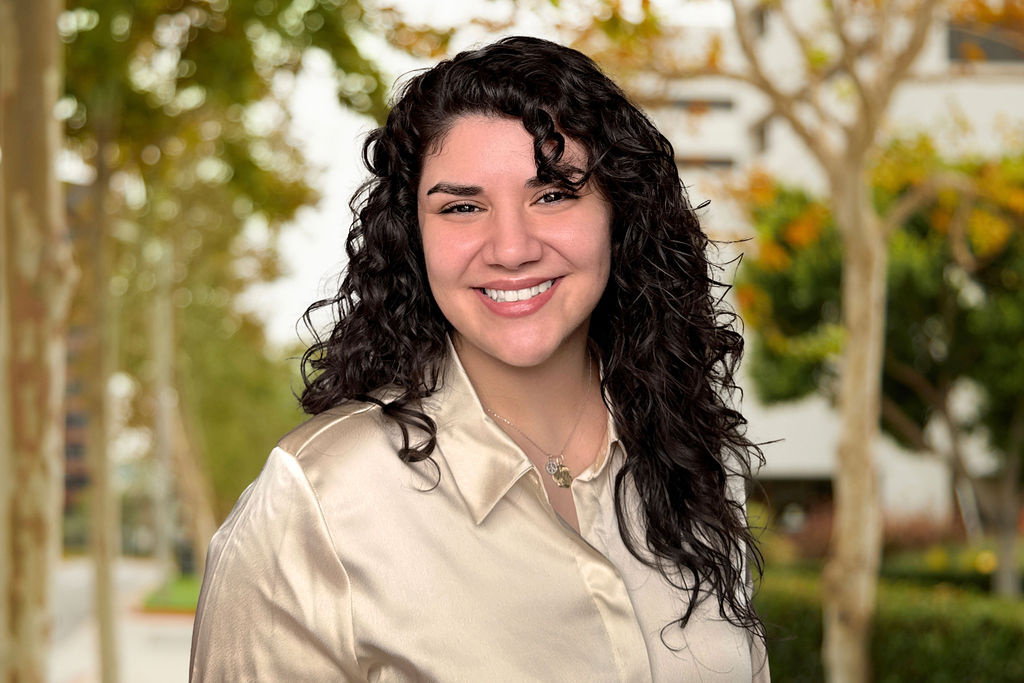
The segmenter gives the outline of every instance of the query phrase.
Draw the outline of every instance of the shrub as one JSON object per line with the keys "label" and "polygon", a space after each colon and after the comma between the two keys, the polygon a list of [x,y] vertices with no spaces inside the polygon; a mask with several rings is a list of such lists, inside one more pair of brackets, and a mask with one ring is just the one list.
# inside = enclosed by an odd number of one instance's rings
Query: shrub
{"label": "shrub", "polygon": [[[927,588],[895,582],[881,582],[871,645],[874,678],[881,683],[909,681],[950,682],[956,681],[1015,682],[1024,680],[1024,619],[1020,602],[1007,601],[950,588]],[[822,681],[824,677],[820,656],[822,639],[820,585],[818,577],[812,573],[768,570],[755,601],[770,634],[768,644],[772,678],[781,681]]]}
{"label": "shrub", "polygon": [[965,540],[962,528],[949,521],[936,521],[926,514],[917,516],[906,516],[885,520],[883,532],[885,554],[916,550],[924,550],[942,544],[961,543]]}

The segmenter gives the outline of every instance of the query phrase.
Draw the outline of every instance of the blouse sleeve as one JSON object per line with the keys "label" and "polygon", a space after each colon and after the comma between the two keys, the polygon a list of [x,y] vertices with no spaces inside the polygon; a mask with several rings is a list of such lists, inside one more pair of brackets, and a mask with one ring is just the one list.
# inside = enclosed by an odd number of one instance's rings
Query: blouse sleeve
{"label": "blouse sleeve", "polygon": [[212,539],[193,632],[189,681],[270,681],[327,680],[366,681],[355,656],[349,578],[338,556],[317,497],[295,457],[280,448],[275,448],[257,480],[243,493],[231,514]]}

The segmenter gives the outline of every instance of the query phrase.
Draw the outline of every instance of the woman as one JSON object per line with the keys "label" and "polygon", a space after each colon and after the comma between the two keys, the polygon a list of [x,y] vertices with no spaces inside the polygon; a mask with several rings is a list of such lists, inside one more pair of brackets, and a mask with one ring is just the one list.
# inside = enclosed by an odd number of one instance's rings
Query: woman
{"label": "woman", "polygon": [[532,38],[510,38],[441,63],[407,83],[383,127],[370,134],[363,153],[372,177],[354,200],[348,270],[337,296],[312,307],[333,306],[337,324],[305,354],[303,408],[316,416],[283,438],[212,543],[193,639],[193,680],[582,681],[746,681],[767,678],[761,627],[751,605],[745,555],[754,547],[743,513],[743,484],[758,449],[743,436],[744,418],[725,404],[743,342],[713,294],[706,240],[682,189],[669,143],[591,60],[573,50]]}

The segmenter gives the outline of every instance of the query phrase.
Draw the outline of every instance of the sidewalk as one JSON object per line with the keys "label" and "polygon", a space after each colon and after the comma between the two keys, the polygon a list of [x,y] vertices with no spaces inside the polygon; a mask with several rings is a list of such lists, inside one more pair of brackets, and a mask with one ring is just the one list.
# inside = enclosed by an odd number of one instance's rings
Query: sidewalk
{"label": "sidewalk", "polygon": [[[120,559],[116,568],[118,655],[120,667],[120,683],[182,683],[187,680],[192,623],[192,615],[147,614],[141,611],[140,605],[146,594],[156,586],[158,579],[157,567],[147,560]],[[55,620],[54,643],[50,653],[48,683],[91,683],[99,681],[99,662],[96,625],[92,608],[92,565],[86,557],[62,560],[56,572],[54,590]]]}

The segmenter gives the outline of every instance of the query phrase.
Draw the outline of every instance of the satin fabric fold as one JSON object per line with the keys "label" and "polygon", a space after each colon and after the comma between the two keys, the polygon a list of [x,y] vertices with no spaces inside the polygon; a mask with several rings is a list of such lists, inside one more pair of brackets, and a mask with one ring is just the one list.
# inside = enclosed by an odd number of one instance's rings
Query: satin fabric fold
{"label": "satin fabric fold", "polygon": [[619,537],[611,484],[625,456],[612,431],[606,452],[571,485],[581,530],[578,535],[555,514],[544,493],[540,473],[513,441],[486,415],[453,349],[449,350],[442,391],[424,401],[423,410],[437,422],[436,472],[428,463],[403,464],[395,454],[400,435],[374,405],[349,404],[316,416],[281,440],[258,479],[248,488],[213,539],[194,630],[191,672],[192,681],[733,681],[768,680],[746,632],[719,618],[716,599],[705,600],[684,630],[670,624],[685,610],[685,596],[628,552]]}

